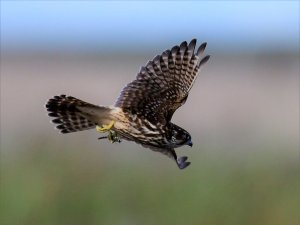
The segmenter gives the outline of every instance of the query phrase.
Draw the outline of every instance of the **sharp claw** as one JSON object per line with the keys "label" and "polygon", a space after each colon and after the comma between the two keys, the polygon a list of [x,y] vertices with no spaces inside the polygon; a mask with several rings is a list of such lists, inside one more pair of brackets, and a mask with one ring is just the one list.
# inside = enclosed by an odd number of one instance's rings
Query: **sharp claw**
{"label": "sharp claw", "polygon": [[102,133],[110,131],[113,126],[114,126],[115,122],[115,121],[112,120],[109,124],[100,126],[97,125],[96,128],[97,131]]}

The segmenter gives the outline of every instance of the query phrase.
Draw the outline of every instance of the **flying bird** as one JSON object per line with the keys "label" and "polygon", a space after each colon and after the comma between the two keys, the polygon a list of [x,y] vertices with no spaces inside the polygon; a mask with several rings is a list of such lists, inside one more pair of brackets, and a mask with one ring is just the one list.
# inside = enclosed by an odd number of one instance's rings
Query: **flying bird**
{"label": "flying bird", "polygon": [[189,44],[185,41],[169,50],[164,51],[161,55],[158,55],[141,68],[135,79],[124,87],[114,105],[112,106],[100,106],[91,104],[71,96],[63,95],[55,96],[47,101],[46,107],[49,116],[55,118],[51,121],[56,124],[61,133],[69,133],[96,128],[98,132],[107,132],[107,136],[98,139],[106,138],[112,143],[121,141],[122,139],[135,142],[154,151],[161,152],[174,160],[179,168],[183,169],[190,165],[186,156],[178,157],[174,149],[184,145],[193,146],[191,136],[187,131],[171,122],[172,117],[175,111],[186,102],[190,91],[195,81],[200,68],[209,60],[209,55],[204,56],[204,51],[206,47],[206,43],[202,43],[196,50],[196,39],[193,39]]}

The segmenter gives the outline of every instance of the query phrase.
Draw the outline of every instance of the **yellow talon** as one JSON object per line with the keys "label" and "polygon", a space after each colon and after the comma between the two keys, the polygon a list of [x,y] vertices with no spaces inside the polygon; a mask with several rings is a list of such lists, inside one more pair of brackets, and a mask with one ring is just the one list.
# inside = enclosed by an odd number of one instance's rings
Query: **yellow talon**
{"label": "yellow talon", "polygon": [[97,131],[103,133],[107,132],[114,126],[115,122],[116,121],[111,121],[109,124],[100,126],[97,125],[96,128]]}

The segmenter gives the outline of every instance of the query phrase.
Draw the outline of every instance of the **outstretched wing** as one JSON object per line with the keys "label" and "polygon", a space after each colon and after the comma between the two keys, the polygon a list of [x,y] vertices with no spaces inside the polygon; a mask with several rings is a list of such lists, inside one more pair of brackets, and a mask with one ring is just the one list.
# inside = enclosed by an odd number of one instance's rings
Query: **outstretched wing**
{"label": "outstretched wing", "polygon": [[142,67],[135,80],[128,84],[122,91],[114,106],[120,107],[125,111],[138,116],[141,118],[145,118],[155,124],[160,123],[165,124],[171,120],[173,114],[176,110],[178,108],[185,103],[189,92],[195,80],[200,67],[209,60],[209,56],[202,57],[204,51],[207,43],[202,43],[195,53],[196,39],[193,39],[188,45],[187,42],[182,42],[180,46],[175,46],[170,50],[164,51],[161,55],[157,55],[154,59],[148,62],[146,66]]}

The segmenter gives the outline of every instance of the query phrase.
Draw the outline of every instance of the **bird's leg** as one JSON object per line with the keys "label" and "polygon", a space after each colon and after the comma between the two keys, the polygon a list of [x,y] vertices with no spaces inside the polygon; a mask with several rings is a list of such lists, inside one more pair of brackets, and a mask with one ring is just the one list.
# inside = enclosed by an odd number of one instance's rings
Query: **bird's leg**
{"label": "bird's leg", "polygon": [[109,130],[109,133],[107,137],[110,142],[112,143],[119,142],[120,144],[121,141],[117,134],[118,133],[112,130]]}
{"label": "bird's leg", "polygon": [[118,142],[119,144],[121,141],[122,140],[118,137],[117,132],[111,130],[107,131],[109,132],[107,136],[103,136],[98,138],[98,140],[102,139],[106,139],[106,138],[112,143]]}
{"label": "bird's leg", "polygon": [[105,125],[107,124],[99,126],[97,124],[96,129],[97,131],[103,133],[110,131],[113,126],[114,126],[115,122],[113,119],[109,124]]}
{"label": "bird's leg", "polygon": [[118,137],[117,132],[116,132],[112,130],[111,130],[115,123],[116,122],[112,120],[109,124],[100,126],[97,125],[96,128],[97,131],[102,133],[107,132],[108,132],[108,135],[106,136],[100,137],[97,139],[103,139],[107,138],[111,143],[120,142],[121,142],[120,138]]}

